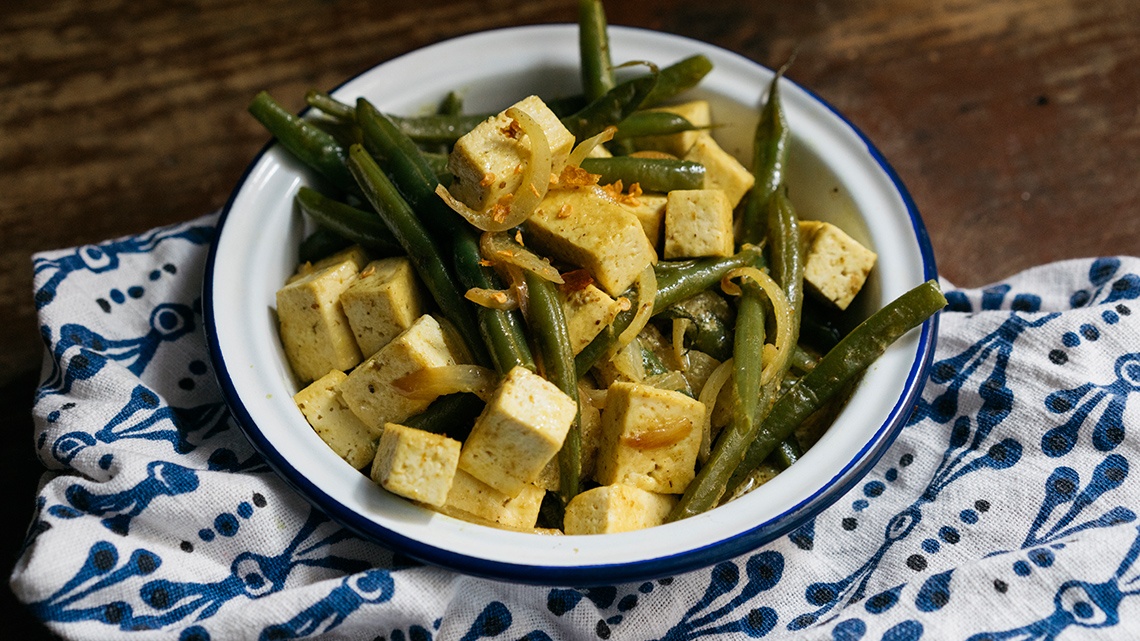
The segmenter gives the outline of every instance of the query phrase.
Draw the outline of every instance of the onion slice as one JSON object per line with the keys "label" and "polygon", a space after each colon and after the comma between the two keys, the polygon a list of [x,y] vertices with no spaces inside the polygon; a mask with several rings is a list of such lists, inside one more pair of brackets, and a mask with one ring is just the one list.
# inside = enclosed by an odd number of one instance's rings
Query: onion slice
{"label": "onion slice", "polygon": [[562,285],[565,281],[556,268],[551,265],[547,259],[542,258],[519,243],[511,239],[507,234],[500,232],[485,232],[480,239],[480,251],[484,259],[496,263],[504,263],[513,265],[531,272],[544,279]]}
{"label": "onion slice", "polygon": [[729,358],[715,368],[706,381],[700,392],[698,399],[705,407],[705,414],[700,448],[698,452],[698,460],[703,464],[708,458],[711,452],[712,432],[712,418],[715,407],[723,386],[730,380],[733,369],[733,359]]}
{"label": "onion slice", "polygon": [[583,141],[574,147],[567,159],[566,163],[564,167],[580,167],[581,162],[599,145],[612,140],[617,131],[617,127],[612,125],[607,127],[601,132]]}
{"label": "onion slice", "polygon": [[726,273],[721,282],[722,290],[731,295],[740,295],[742,289],[730,280],[739,277],[748,277],[758,284],[768,297],[772,305],[777,327],[774,344],[776,355],[764,365],[761,375],[761,385],[766,385],[774,379],[777,373],[785,370],[795,347],[792,343],[792,334],[793,314],[784,292],[766,272],[754,267],[738,267]]}
{"label": "onion slice", "polygon": [[408,398],[423,400],[433,400],[439,396],[463,392],[474,393],[486,402],[498,383],[498,375],[491,369],[475,365],[462,364],[419,369],[392,381],[392,385],[398,393]]}
{"label": "onion slice", "polygon": [[638,306],[630,325],[619,335],[611,349],[611,354],[615,354],[631,342],[644,329],[651,317],[657,292],[657,282],[655,272],[651,264],[640,274],[638,282]]}
{"label": "onion slice", "polygon": [[513,289],[500,290],[496,289],[474,288],[470,288],[465,293],[465,298],[483,307],[496,310],[507,311],[518,309],[520,305],[517,296],[517,292]]}

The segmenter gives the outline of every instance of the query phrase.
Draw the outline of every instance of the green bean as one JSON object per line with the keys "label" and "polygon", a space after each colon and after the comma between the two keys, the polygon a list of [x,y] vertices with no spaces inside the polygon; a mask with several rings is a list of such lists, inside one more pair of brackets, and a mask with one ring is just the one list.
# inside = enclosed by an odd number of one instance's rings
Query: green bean
{"label": "green bean", "polygon": [[646,136],[656,136],[680,133],[700,129],[681,115],[663,111],[636,111],[628,116],[617,125],[618,129],[614,136],[614,140],[623,140]]}
{"label": "green bean", "polygon": [[443,316],[453,324],[477,363],[486,364],[492,361],[481,338],[479,329],[452,273],[446,267],[445,257],[406,201],[369,153],[361,145],[353,145],[349,150],[347,166],[358,182],[366,197],[399,242],[437,304]]}
{"label": "green bean", "polygon": [[724,494],[724,481],[738,466],[757,431],[773,395],[773,387],[760,384],[764,365],[760,357],[764,348],[767,300],[759,286],[749,280],[741,284],[742,293],[739,299],[735,326],[732,381],[734,386],[732,420],[717,438],[710,456],[691,482],[667,519],[673,521],[711,509]]}
{"label": "green bean", "polygon": [[646,96],[651,92],[657,81],[657,72],[631,79],[616,85],[607,93],[596,99],[574,114],[560,119],[576,140],[584,140],[601,132],[611,125],[615,126],[635,111],[641,104]]}
{"label": "green bean", "polygon": [[469,393],[457,393],[439,397],[429,405],[425,411],[403,421],[403,425],[439,434],[445,434],[457,440],[464,441],[485,404],[477,395]]}
{"label": "green bean", "polygon": [[779,82],[786,69],[786,64],[776,74],[769,86],[768,98],[762,110],[754,133],[752,162],[751,167],[755,180],[742,214],[740,243],[758,243],[766,237],[767,214],[771,197],[783,182],[790,134],[779,91]]}
{"label": "green bean", "polygon": [[668,319],[684,319],[691,322],[685,332],[685,337],[691,347],[722,361],[732,356],[733,338],[732,327],[734,323],[733,312],[728,302],[711,290],[707,290],[672,305],[658,313],[658,317]]}
{"label": "green bean", "polygon": [[666,158],[650,158],[627,156],[616,156],[603,158],[587,158],[582,161],[581,168],[588,172],[601,175],[600,184],[611,184],[619,180],[625,185],[640,184],[642,191],[666,193],[673,190],[700,189],[704,186],[705,168],[702,164],[694,161]]}
{"label": "green bean", "polygon": [[456,116],[461,114],[463,110],[463,99],[456,91],[450,91],[440,103],[437,113],[440,115]]}
{"label": "green bean", "polygon": [[350,246],[353,243],[330,229],[319,227],[315,231],[303,239],[299,246],[298,258],[301,263],[312,262],[322,259]]}
{"label": "green bean", "polygon": [[587,100],[592,101],[598,99],[612,89],[615,84],[613,67],[610,52],[606,18],[603,3],[599,0],[580,0],[578,4],[579,46],[582,83]]}
{"label": "green bean", "polygon": [[397,116],[390,114],[385,114],[403,133],[417,143],[435,143],[453,145],[460,137],[469,132],[482,122],[495,114],[458,114],[454,115],[440,114],[421,116]]}
{"label": "green bean", "polygon": [[303,186],[298,189],[294,199],[300,210],[321,227],[332,231],[350,242],[358,244],[377,257],[390,256],[402,253],[402,248],[381,219],[373,212],[364,211],[328,197],[309,187]]}
{"label": "green bean", "polygon": [[306,103],[311,107],[318,110],[337,121],[348,123],[353,122],[355,115],[353,106],[335,99],[328,93],[312,89],[306,92],[305,97]]}
{"label": "green bean", "polygon": [[[528,318],[537,348],[542,360],[545,377],[579,405],[578,380],[561,298],[557,285],[527,270],[524,276],[528,292],[529,310]],[[559,492],[566,504],[578,493],[581,469],[580,408],[558,454],[560,477]]]}
{"label": "green bean", "polygon": [[[422,222],[430,228],[434,236],[451,245],[456,276],[463,288],[498,289],[502,286],[493,271],[482,263],[477,232],[442,201],[435,192],[438,180],[412,140],[407,137],[388,119],[366,100],[360,99],[357,105],[357,120],[369,150],[384,160],[395,180]],[[516,312],[475,306],[475,316],[482,341],[489,351],[494,368],[502,375],[519,365],[534,370],[535,366],[519,316]]]}
{"label": "green bean", "polygon": [[[654,300],[654,314],[659,313],[671,305],[694,295],[714,285],[731,269],[752,263],[760,254],[760,248],[751,246],[742,249],[732,256],[723,258],[708,258],[680,261],[660,261],[654,268],[657,281],[657,293]],[[624,295],[632,301],[630,309],[620,312],[604,330],[575,357],[576,367],[579,377],[584,376],[611,348],[619,335],[631,324],[637,308],[636,295],[631,290]]]}
{"label": "green bean", "polygon": [[249,112],[274,136],[281,145],[305,165],[309,166],[339,189],[355,193],[358,189],[353,178],[346,168],[345,163],[347,155],[344,147],[331,135],[305,119],[288,112],[266,92],[258,93],[248,107]]}
{"label": "green bean", "polygon": [[660,69],[657,82],[653,89],[641,104],[641,108],[649,108],[660,104],[675,97],[698,84],[712,69],[712,62],[702,54],[697,54]]}
{"label": "green bean", "polygon": [[909,330],[919,325],[947,304],[935,280],[930,280],[913,288],[874,313],[850,333],[833,349],[820,359],[819,363],[775,403],[740,464],[727,482],[726,491],[730,493],[779,443],[789,437],[802,422],[835,395],[843,391],[846,383],[860,374],[896,340]]}

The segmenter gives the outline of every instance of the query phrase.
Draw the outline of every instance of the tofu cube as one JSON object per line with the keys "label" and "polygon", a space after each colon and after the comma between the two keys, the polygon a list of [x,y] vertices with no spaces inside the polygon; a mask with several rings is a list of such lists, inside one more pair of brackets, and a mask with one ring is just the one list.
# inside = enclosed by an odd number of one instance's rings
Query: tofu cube
{"label": "tofu cube", "polygon": [[509,372],[491,398],[473,426],[464,444],[459,463],[460,468],[508,496],[514,496],[537,479],[543,469],[559,450],[578,411],[578,403],[552,383],[519,365]]}
{"label": "tofu cube", "polygon": [[294,274],[288,279],[287,284],[314,272],[347,261],[351,261],[359,272],[370,260],[366,251],[358,245],[353,245],[317,261],[301,263]]}
{"label": "tofu cube", "polygon": [[677,502],[677,497],[648,491],[625,484],[614,484],[593,488],[575,496],[566,507],[564,518],[564,532],[569,535],[582,535],[626,532],[661,525]]}
{"label": "tofu cube", "polygon": [[[580,478],[584,480],[593,477],[595,468],[596,454],[600,443],[601,421],[600,409],[587,402],[583,398],[588,391],[597,389],[584,379],[579,381],[580,415],[579,422],[580,436]],[[550,491],[557,491],[560,486],[560,467],[558,457],[554,456],[536,480],[535,485]]]}
{"label": "tofu cube", "polygon": [[672,259],[717,256],[724,257],[733,255],[734,248],[733,207],[724,191],[720,189],[702,189],[698,190],[676,190],[669,192],[665,211],[664,258],[668,260]]}
{"label": "tofu cube", "polygon": [[295,394],[294,401],[316,433],[334,452],[354,468],[362,469],[371,462],[376,450],[377,434],[354,415],[343,402],[336,388],[347,376],[341,370],[332,370]]}
{"label": "tofu cube", "polygon": [[621,204],[637,217],[642,226],[644,233],[656,250],[660,249],[662,241],[662,232],[664,225],[667,200],[667,196],[663,194],[646,194],[642,193],[633,198],[623,199]]}
{"label": "tofu cube", "polygon": [[816,221],[801,221],[799,226],[802,239],[805,245],[804,280],[808,291],[819,297],[829,301],[842,310],[846,309],[863,286],[877,259],[877,254],[852,238],[841,229],[829,223]]}
{"label": "tofu cube", "polygon": [[647,111],[672,113],[682,116],[691,124],[699,128],[707,128],[658,136],[648,136],[637,139],[638,149],[659,151],[683,158],[697,140],[712,123],[710,105],[706,100],[696,100],[678,104],[645,110]]}
{"label": "tofu cube", "polygon": [[565,295],[563,307],[572,351],[576,355],[604,329],[611,324],[623,307],[620,303],[591,283],[585,287],[570,292]]}
{"label": "tofu cube", "polygon": [[364,268],[359,277],[341,295],[340,300],[354,335],[363,355],[370,356],[412,325],[425,311],[424,298],[413,268],[409,260],[404,257],[394,257],[371,262]]}
{"label": "tofu cube", "polygon": [[429,315],[423,315],[406,330],[353,370],[338,387],[344,401],[360,420],[374,429],[382,429],[387,422],[398,423],[425,410],[433,399],[410,398],[402,394],[392,385],[393,381],[421,369],[455,365],[460,358],[439,322]]}
{"label": "tofu cube", "polygon": [[[476,211],[486,211],[505,196],[518,190],[522,181],[522,167],[530,157],[530,137],[516,135],[510,127],[512,121],[505,110],[481,123],[457,140],[449,157],[448,168],[455,177],[449,189],[452,195]],[[530,96],[513,105],[533,117],[539,124],[546,135],[552,154],[552,164],[556,169],[564,164],[575,142],[574,137],[541,99],[536,96]]]}
{"label": "tofu cube", "polygon": [[582,188],[554,190],[549,192],[525,224],[529,242],[542,253],[586,269],[610,296],[618,296],[636,280],[645,268],[656,262],[657,256],[638,219],[596,185]]}
{"label": "tofu cube", "polygon": [[602,416],[602,435],[598,454],[596,480],[603,485],[623,483],[648,491],[666,494],[682,494],[695,475],[695,463],[701,439],[705,408],[704,404],[680,392],[661,389],[642,384],[619,381],[610,386]]}
{"label": "tofu cube", "polygon": [[698,162],[705,166],[706,171],[704,187],[724,190],[731,208],[735,208],[742,198],[754,186],[755,178],[736,158],[720,147],[713,137],[707,133],[701,133],[686,154],[685,159]]}
{"label": "tofu cube", "polygon": [[530,530],[535,526],[545,491],[533,485],[524,486],[516,495],[508,495],[486,484],[461,469],[457,469],[445,503],[437,508],[439,512],[463,520],[493,527],[516,530]]}
{"label": "tofu cube", "polygon": [[448,437],[394,423],[387,423],[384,428],[377,448],[370,475],[372,480],[394,494],[431,506],[440,506],[444,504],[450,491],[457,467],[461,446],[460,442]]}
{"label": "tofu cube", "polygon": [[358,267],[354,261],[344,260],[301,277],[279,289],[276,294],[277,315],[282,346],[295,375],[303,383],[315,380],[332,370],[347,370],[358,364],[363,358],[339,300],[340,294],[357,279]]}

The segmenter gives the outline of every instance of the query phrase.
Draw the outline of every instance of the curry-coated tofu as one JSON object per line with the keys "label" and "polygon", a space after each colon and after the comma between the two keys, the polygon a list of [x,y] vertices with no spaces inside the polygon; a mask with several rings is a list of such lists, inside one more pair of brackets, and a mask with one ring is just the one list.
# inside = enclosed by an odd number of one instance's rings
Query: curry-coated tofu
{"label": "curry-coated tofu", "polygon": [[627,484],[613,484],[596,487],[576,495],[566,506],[564,518],[564,532],[569,535],[605,534],[638,530],[663,524],[666,518],[679,499],[675,496],[651,492]]}
{"label": "curry-coated tofu", "polygon": [[735,208],[742,198],[754,186],[755,178],[736,158],[726,151],[707,133],[701,133],[686,154],[685,159],[701,163],[706,168],[704,187],[723,190],[728,198],[731,208]]}
{"label": "curry-coated tofu", "polygon": [[543,469],[559,450],[578,412],[578,403],[552,383],[524,367],[516,366],[504,378],[475,422],[464,444],[459,463],[463,470],[509,496],[513,496],[537,479]]}
{"label": "curry-coated tofu", "polygon": [[545,491],[533,485],[524,486],[515,495],[508,495],[483,482],[461,469],[457,469],[451,486],[444,504],[435,508],[441,513],[464,520],[490,526],[516,530],[528,530],[534,528]]}
{"label": "curry-coated tofu", "polygon": [[[522,168],[531,156],[529,137],[520,135],[511,125],[513,121],[504,111],[487,119],[457,140],[449,157],[448,168],[455,177],[449,189],[452,195],[476,211],[484,211],[500,201],[504,196],[516,192],[522,181]],[[545,134],[552,153],[552,164],[555,168],[563,166],[575,142],[573,136],[543,101],[536,96],[530,96],[512,105],[519,108],[537,121]]]}
{"label": "curry-coated tofu", "polygon": [[359,276],[340,296],[341,303],[359,347],[365,356],[371,356],[412,324],[425,310],[424,298],[412,265],[406,257],[392,257],[371,262],[364,267]]}
{"label": "curry-coated tofu", "polygon": [[400,393],[392,384],[395,380],[422,369],[455,365],[461,358],[439,322],[430,315],[422,315],[406,330],[350,372],[338,389],[349,408],[366,424],[376,429],[382,429],[387,422],[397,423],[425,410],[433,399],[411,398]]}
{"label": "curry-coated tofu", "polygon": [[277,315],[282,346],[295,375],[303,383],[315,380],[332,370],[347,370],[358,364],[363,358],[339,300],[340,294],[357,279],[358,265],[349,259],[340,262],[307,274],[287,284],[276,292]]}
{"label": "curry-coated tofu", "polygon": [[384,428],[378,444],[370,475],[372,480],[394,494],[428,505],[439,506],[444,504],[450,491],[457,467],[461,443],[446,436],[394,423],[387,423]]}
{"label": "curry-coated tofu", "polygon": [[[585,400],[585,395],[597,389],[584,378],[579,381],[580,414],[579,419],[580,441],[580,478],[584,480],[592,478],[594,474],[596,455],[600,441],[601,418],[599,409]],[[534,484],[549,491],[558,491],[560,484],[560,472],[559,457],[555,456],[550,460]]]}
{"label": "curry-coated tofu", "polygon": [[616,316],[622,309],[621,303],[590,283],[585,287],[574,290],[565,295],[563,306],[572,352],[576,355],[604,329],[611,324]]}
{"label": "curry-coated tofu", "polygon": [[656,388],[648,385],[618,381],[609,387],[605,409],[602,413],[602,436],[598,454],[596,480],[603,485],[623,483],[661,494],[681,494],[694,477],[696,459],[701,439],[705,408],[704,404],[680,392]]}
{"label": "curry-coated tofu", "polygon": [[665,213],[665,224],[663,257],[668,260],[672,259],[716,256],[723,257],[732,255],[734,250],[733,207],[722,189],[700,189],[696,190],[676,190],[668,192]]}
{"label": "curry-coated tofu", "polygon": [[347,376],[341,370],[332,370],[295,394],[293,400],[316,433],[335,453],[356,469],[362,469],[372,461],[376,449],[377,433],[362,422],[348,409],[337,391],[337,387]]}
{"label": "curry-coated tofu", "polygon": [[551,190],[525,224],[529,243],[543,253],[559,260],[585,268],[610,296],[618,296],[636,280],[646,267],[656,262],[657,256],[638,219],[598,186]]}
{"label": "curry-coated tofu", "polygon": [[709,102],[705,100],[696,100],[687,102],[645,110],[652,112],[664,112],[676,114],[684,118],[697,129],[665,135],[641,137],[637,139],[637,145],[639,149],[659,151],[679,157],[683,157],[691,148],[703,131],[711,126],[711,114]]}
{"label": "curry-coated tofu", "polygon": [[846,309],[863,286],[877,259],[877,254],[861,244],[835,225],[818,221],[801,221],[799,225],[801,237],[805,243],[804,279],[808,291],[833,303],[840,309]]}
{"label": "curry-coated tofu", "polygon": [[666,194],[647,194],[643,193],[632,198],[622,199],[621,204],[637,217],[642,226],[644,233],[656,250],[660,249],[662,241],[662,231],[664,226],[667,198]]}
{"label": "curry-coated tofu", "polygon": [[339,264],[345,261],[352,261],[358,272],[366,266],[370,259],[366,250],[355,244],[313,262],[305,262],[298,265],[296,271],[287,282],[291,282],[304,276],[327,267]]}

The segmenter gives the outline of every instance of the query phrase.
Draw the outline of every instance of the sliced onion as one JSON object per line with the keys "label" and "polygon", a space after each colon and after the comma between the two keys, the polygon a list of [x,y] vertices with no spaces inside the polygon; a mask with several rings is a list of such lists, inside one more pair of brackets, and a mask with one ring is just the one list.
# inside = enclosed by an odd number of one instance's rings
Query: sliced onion
{"label": "sliced onion", "polygon": [[741,291],[739,286],[731,282],[731,279],[743,276],[750,278],[760,286],[767,295],[772,305],[777,327],[774,345],[777,352],[775,358],[765,363],[761,376],[761,385],[766,385],[774,379],[777,373],[785,370],[795,346],[792,342],[792,330],[793,314],[783,291],[768,274],[754,267],[738,267],[726,273],[722,280],[722,290],[731,295],[739,295]]}
{"label": "sliced onion", "polygon": [[497,374],[491,369],[475,365],[464,364],[420,369],[392,381],[392,385],[398,393],[409,398],[423,400],[433,400],[439,396],[463,392],[474,393],[485,401],[489,398],[498,382]]}
{"label": "sliced onion", "polygon": [[671,421],[656,421],[637,433],[620,436],[620,442],[624,445],[640,450],[654,449],[673,445],[683,440],[692,432],[693,426],[689,420],[681,419],[675,419]]}
{"label": "sliced onion", "polygon": [[522,133],[530,139],[530,158],[525,164],[520,186],[514,193],[504,195],[499,202],[493,203],[484,211],[477,211],[458,200],[442,184],[436,187],[436,193],[454,210],[468,220],[471,224],[484,231],[503,231],[519,225],[532,214],[548,190],[552,174],[552,151],[547,137],[541,126],[531,115],[516,107],[510,107],[505,114],[519,123]]}
{"label": "sliced onion", "polygon": [[513,289],[499,290],[495,289],[471,288],[465,292],[465,298],[483,307],[493,309],[507,311],[519,308],[519,301],[517,297],[517,292]]}
{"label": "sliced onion", "polygon": [[631,381],[641,383],[645,378],[645,372],[641,341],[634,340],[620,350],[609,362],[619,374]]}
{"label": "sliced onion", "polygon": [[617,127],[612,125],[607,127],[601,132],[579,143],[572,151],[568,157],[565,166],[579,168],[581,163],[598,145],[612,140],[617,131]]}
{"label": "sliced onion", "polygon": [[503,263],[510,264],[534,273],[544,279],[559,284],[565,283],[563,277],[549,262],[510,238],[507,234],[500,232],[487,232],[481,235],[480,244],[480,250],[483,257],[493,263]]}
{"label": "sliced onion", "polygon": [[729,358],[718,366],[709,376],[701,390],[698,399],[705,407],[705,412],[701,444],[698,453],[698,460],[703,464],[711,454],[711,446],[712,416],[722,388],[730,380],[733,370],[733,359]]}
{"label": "sliced onion", "polygon": [[691,389],[688,381],[681,372],[675,370],[671,370],[664,373],[648,377],[644,382],[653,387],[666,390],[685,392]]}
{"label": "sliced onion", "polygon": [[657,282],[655,272],[651,264],[645,268],[639,277],[638,284],[638,305],[637,310],[630,324],[618,337],[614,345],[611,349],[611,353],[615,353],[630,343],[645,327],[652,315],[657,291]]}
{"label": "sliced onion", "polygon": [[593,407],[600,410],[605,409],[608,396],[608,388],[604,389],[599,389],[579,383],[579,397],[588,404]]}

